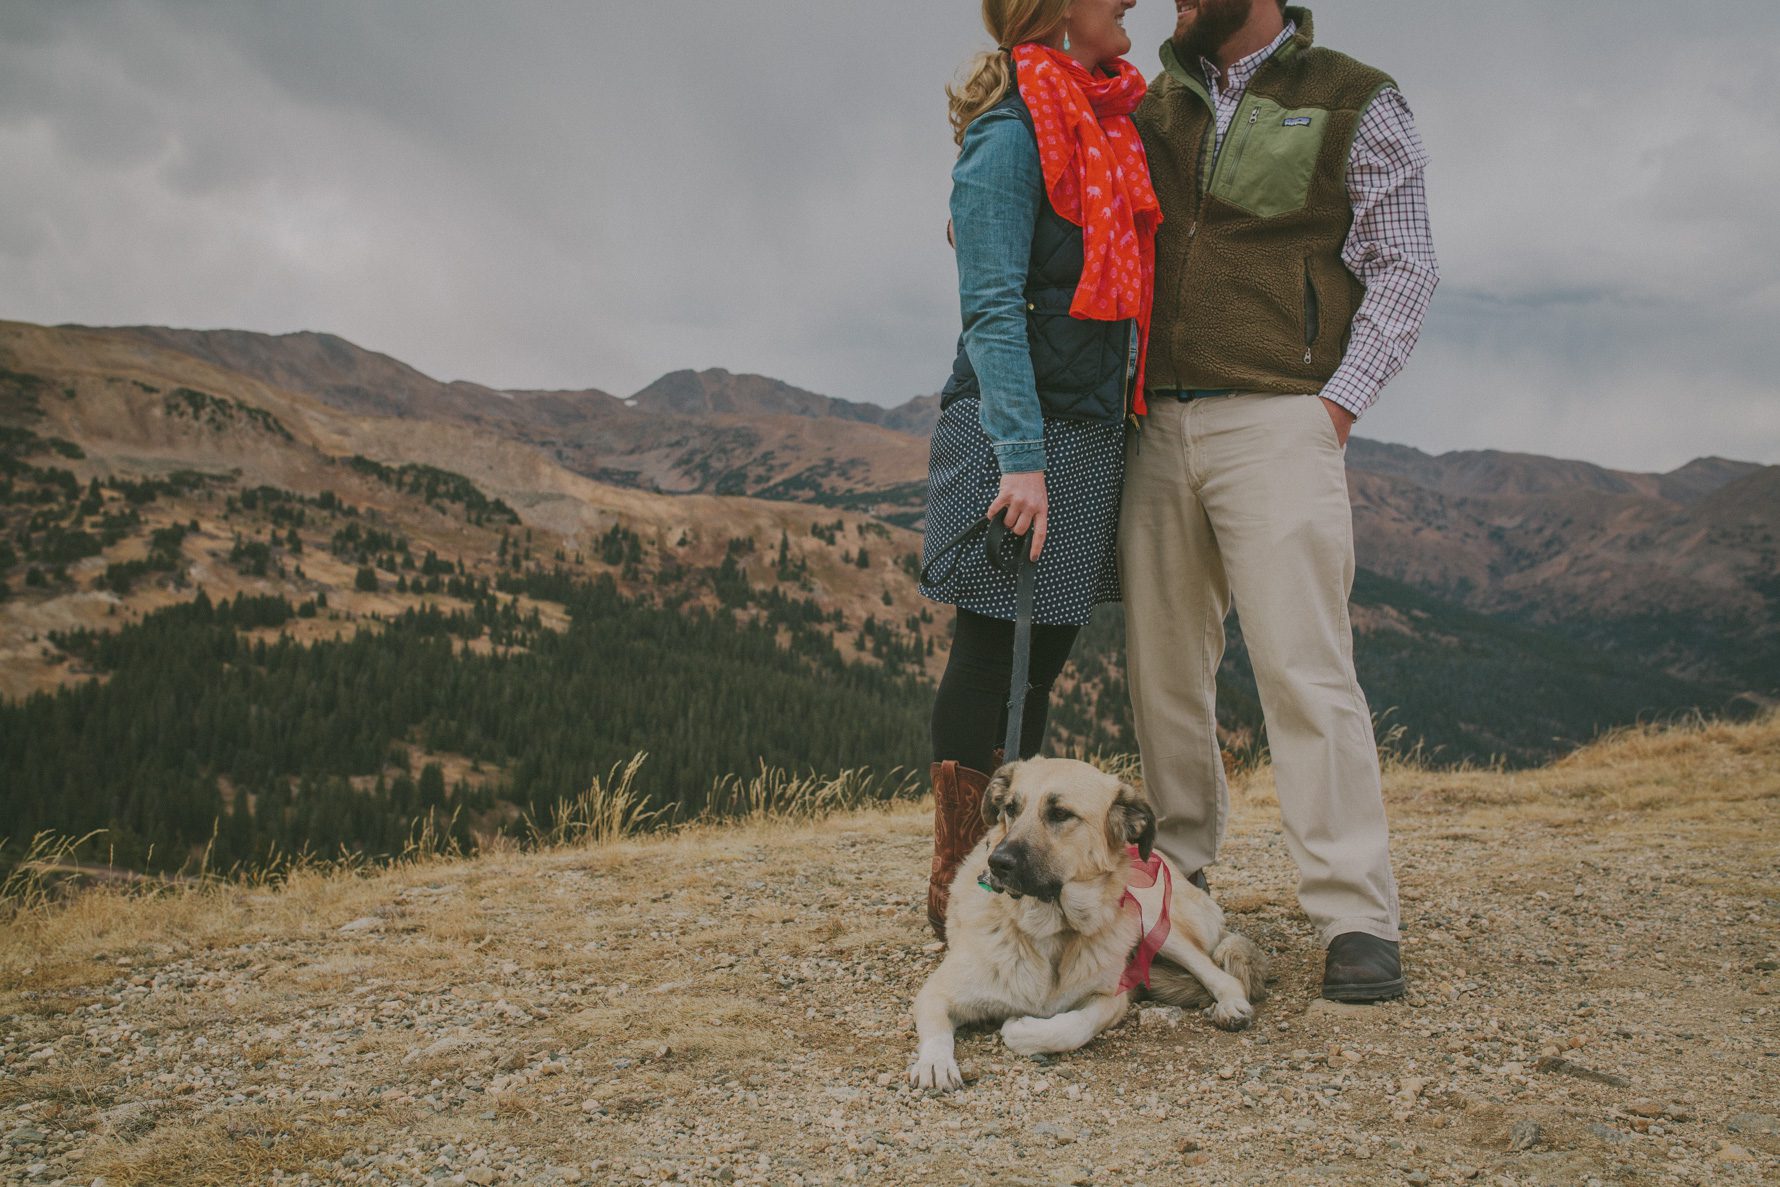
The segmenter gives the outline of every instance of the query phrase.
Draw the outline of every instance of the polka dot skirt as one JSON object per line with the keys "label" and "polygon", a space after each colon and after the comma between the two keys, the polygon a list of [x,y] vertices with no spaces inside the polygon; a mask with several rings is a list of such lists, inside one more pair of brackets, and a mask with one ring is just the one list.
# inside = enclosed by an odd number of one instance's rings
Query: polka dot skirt
{"label": "polka dot skirt", "polygon": [[[1044,424],[1049,515],[1046,543],[1037,569],[1034,621],[1047,624],[1085,624],[1097,604],[1121,600],[1116,561],[1116,536],[1124,471],[1125,425],[1046,418]],[[979,424],[979,400],[968,398],[955,401],[943,411],[932,438],[923,556],[924,565],[932,562],[938,550],[986,512],[999,489],[1000,473],[989,439]],[[1005,620],[1015,619],[1015,579],[990,567],[979,538],[966,545],[953,572],[937,587],[922,583],[920,591],[925,597]]]}

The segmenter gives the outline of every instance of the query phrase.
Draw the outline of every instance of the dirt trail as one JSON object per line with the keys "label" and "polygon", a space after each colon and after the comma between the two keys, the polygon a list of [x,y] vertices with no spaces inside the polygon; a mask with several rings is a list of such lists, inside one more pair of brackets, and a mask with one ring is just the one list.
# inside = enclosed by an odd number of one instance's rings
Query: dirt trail
{"label": "dirt trail", "polygon": [[602,848],[440,862],[363,877],[305,877],[276,892],[237,889],[145,899],[99,891],[0,935],[0,1183],[690,1183],[983,1183],[987,1184],[1780,1182],[1780,894],[1774,864],[1780,784],[1780,719],[1765,722],[1622,737],[1543,770],[1512,775],[1394,770],[1388,777],[1413,995],[1391,1006],[1329,1008],[1313,1000],[1320,964],[1295,897],[1266,771],[1238,786],[1230,843],[1212,884],[1236,924],[1272,953],[1278,977],[1253,1029],[1233,1036],[1163,1010],[1143,1011],[1081,1052],[1041,1063],[1010,1056],[987,1030],[960,1037],[968,1088],[943,1098],[905,1088],[912,995],[936,959],[920,917],[928,822],[912,808],[796,826],[764,825]]}

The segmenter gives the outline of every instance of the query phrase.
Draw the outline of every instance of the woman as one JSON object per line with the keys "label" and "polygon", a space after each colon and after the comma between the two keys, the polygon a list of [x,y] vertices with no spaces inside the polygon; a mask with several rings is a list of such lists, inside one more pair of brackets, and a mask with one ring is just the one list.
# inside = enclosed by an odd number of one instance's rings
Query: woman
{"label": "woman", "polygon": [[990,567],[980,543],[942,560],[943,546],[980,517],[1004,513],[1013,532],[1027,534],[1038,564],[1029,695],[1021,724],[1021,758],[1041,748],[1051,685],[1095,604],[1120,598],[1114,555],[1127,416],[1142,412],[1138,370],[1147,333],[1158,209],[1140,141],[1129,117],[1146,89],[1141,74],[1121,57],[1132,45],[1121,22],[1136,0],[983,0],[984,23],[1001,48],[973,61],[961,86],[947,89],[960,154],[953,172],[952,219],[964,329],[932,442],[924,559],[934,573],[957,561],[944,577],[922,582],[923,595],[958,607],[952,646],[932,716],[935,847],[928,897],[928,919],[942,939],[951,876],[984,831],[978,807],[1006,727],[1015,610],[1014,579]]}

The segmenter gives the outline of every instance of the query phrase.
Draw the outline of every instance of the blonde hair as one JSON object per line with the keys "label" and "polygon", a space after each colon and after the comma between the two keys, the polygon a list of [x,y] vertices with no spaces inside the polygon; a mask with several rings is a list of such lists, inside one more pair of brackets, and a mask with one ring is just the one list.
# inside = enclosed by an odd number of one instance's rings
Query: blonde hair
{"label": "blonde hair", "polygon": [[985,27],[1000,49],[976,55],[965,64],[961,81],[945,88],[949,103],[949,117],[957,144],[961,144],[966,128],[981,114],[1002,100],[1014,82],[1014,65],[1007,50],[1022,42],[1046,40],[1062,23],[1070,0],[982,0],[982,18]]}

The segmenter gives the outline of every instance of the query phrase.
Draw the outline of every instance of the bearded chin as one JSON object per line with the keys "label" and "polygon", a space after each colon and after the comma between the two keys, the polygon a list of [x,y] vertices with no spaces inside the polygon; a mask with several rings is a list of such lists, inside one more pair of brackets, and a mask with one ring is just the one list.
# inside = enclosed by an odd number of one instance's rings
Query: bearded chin
{"label": "bearded chin", "polygon": [[1198,14],[1191,28],[1177,41],[1177,45],[1195,58],[1216,59],[1219,50],[1248,20],[1255,0],[1202,0]]}

